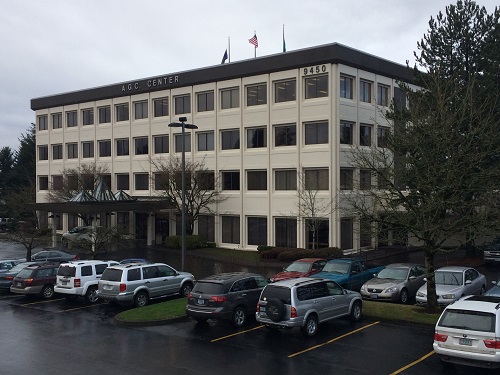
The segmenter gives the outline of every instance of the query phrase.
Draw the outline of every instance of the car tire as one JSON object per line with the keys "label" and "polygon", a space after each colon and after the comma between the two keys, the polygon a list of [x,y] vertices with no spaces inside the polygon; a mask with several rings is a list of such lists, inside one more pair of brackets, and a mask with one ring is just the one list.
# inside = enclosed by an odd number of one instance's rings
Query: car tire
{"label": "car tire", "polygon": [[186,283],[182,284],[179,292],[180,296],[185,297],[187,297],[192,290],[193,286],[194,285],[190,282],[184,282]]}
{"label": "car tire", "polygon": [[242,306],[238,306],[234,309],[231,320],[232,325],[236,328],[240,328],[242,327],[246,324],[247,320],[247,314],[246,309]]}
{"label": "car tire", "polygon": [[349,317],[351,322],[357,322],[361,319],[362,311],[362,306],[361,302],[358,301],[353,304]]}
{"label": "car tire", "polygon": [[84,297],[86,302],[90,304],[96,303],[98,300],[97,287],[95,286],[92,286],[88,287],[87,291]]}
{"label": "car tire", "polygon": [[401,304],[407,304],[409,301],[409,293],[407,289],[405,288],[403,288],[400,292],[399,300]]}
{"label": "car tire", "polygon": [[147,293],[143,291],[139,292],[138,292],[134,298],[134,306],[137,307],[142,307],[147,305],[149,301],[149,297]]}
{"label": "car tire", "polygon": [[305,324],[301,329],[302,334],[307,337],[311,337],[315,335],[317,333],[318,327],[318,322],[317,318],[314,314],[310,314],[306,320]]}
{"label": "car tire", "polygon": [[285,307],[283,303],[280,299],[274,298],[272,298],[268,300],[266,307],[266,314],[268,318],[275,322],[278,322],[282,320],[285,314]]}
{"label": "car tire", "polygon": [[46,285],[42,288],[41,293],[42,298],[47,299],[51,299],[54,295],[54,289],[53,285]]}

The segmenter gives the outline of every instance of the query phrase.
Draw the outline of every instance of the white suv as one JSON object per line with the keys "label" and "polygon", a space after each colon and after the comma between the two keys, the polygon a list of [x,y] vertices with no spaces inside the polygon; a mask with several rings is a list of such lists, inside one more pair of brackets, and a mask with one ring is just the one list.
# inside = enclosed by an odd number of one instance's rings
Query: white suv
{"label": "white suv", "polygon": [[447,362],[485,368],[500,368],[500,297],[486,296],[467,296],[448,306],[441,315],[436,325],[435,330],[433,347],[435,352],[440,356],[443,362]]}
{"label": "white suv", "polygon": [[119,264],[118,262],[113,261],[87,260],[85,261],[74,261],[61,264],[58,270],[56,284],[54,287],[54,291],[69,296],[80,296],[84,297],[85,301],[89,303],[94,303],[98,300],[97,293],[98,282],[105,269],[109,266]]}

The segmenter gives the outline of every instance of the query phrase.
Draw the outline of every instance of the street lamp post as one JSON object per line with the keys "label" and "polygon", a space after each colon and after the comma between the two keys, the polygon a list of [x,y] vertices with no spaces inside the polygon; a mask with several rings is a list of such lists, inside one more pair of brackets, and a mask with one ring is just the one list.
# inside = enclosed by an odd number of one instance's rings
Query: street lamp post
{"label": "street lamp post", "polygon": [[182,202],[181,217],[182,230],[181,235],[181,270],[184,271],[186,240],[185,213],[186,209],[185,200],[186,191],[185,172],[185,129],[197,129],[198,127],[193,124],[186,124],[187,118],[185,117],[180,117],[179,122],[175,123],[171,123],[167,126],[172,127],[181,127],[182,131],[181,140],[181,168],[182,190],[182,194],[181,198]]}

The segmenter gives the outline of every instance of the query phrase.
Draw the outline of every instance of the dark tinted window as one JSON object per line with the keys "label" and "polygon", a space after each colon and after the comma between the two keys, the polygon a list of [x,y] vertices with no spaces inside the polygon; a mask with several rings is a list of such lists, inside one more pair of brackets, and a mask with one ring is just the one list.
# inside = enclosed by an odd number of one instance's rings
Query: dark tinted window
{"label": "dark tinted window", "polygon": [[254,277],[255,280],[258,288],[261,288],[267,285],[269,281],[265,278],[260,276],[258,276]]}
{"label": "dark tinted window", "polygon": [[76,271],[75,267],[67,266],[62,265],[62,266],[59,267],[57,275],[61,276],[74,277],[75,275],[75,271]]}
{"label": "dark tinted window", "polygon": [[81,276],[91,276],[92,274],[92,266],[88,265],[90,266],[83,266],[81,269]]}
{"label": "dark tinted window", "polygon": [[468,330],[487,332],[495,332],[495,325],[496,319],[495,314],[477,311],[459,310],[449,309],[443,313],[437,326],[443,327],[458,328]]}
{"label": "dark tinted window", "polygon": [[236,292],[254,289],[258,288],[254,278],[244,278],[246,279],[239,280],[235,282],[234,283],[230,291],[232,292]]}
{"label": "dark tinted window", "polygon": [[148,266],[150,267],[145,267],[142,269],[143,273],[143,277],[144,279],[148,279],[160,277],[160,273],[158,267],[156,266]]}
{"label": "dark tinted window", "polygon": [[224,285],[219,283],[206,282],[202,281],[198,281],[193,288],[192,292],[204,294],[214,295],[215,294],[222,294],[226,293],[226,289]]}
{"label": "dark tinted window", "polygon": [[137,269],[130,269],[127,274],[127,281],[132,281],[141,280],[141,271],[138,267]]}
{"label": "dark tinted window", "polygon": [[167,266],[158,266],[159,271],[159,275],[160,277],[169,276],[173,276],[175,275],[175,271],[171,268]]}
{"label": "dark tinted window", "polygon": [[263,291],[260,299],[266,301],[273,298],[276,298],[280,300],[285,304],[290,304],[291,302],[291,292],[289,288],[276,286],[272,285],[267,285],[264,289]]}
{"label": "dark tinted window", "polygon": [[312,299],[324,297],[329,295],[329,292],[327,288],[325,283],[321,282],[322,283],[318,283],[307,285],[297,288],[297,298],[302,301]]}
{"label": "dark tinted window", "polygon": [[95,265],[96,273],[97,275],[101,275],[107,267],[107,264],[103,263],[104,264],[99,264]]}
{"label": "dark tinted window", "polygon": [[121,281],[122,274],[122,270],[118,269],[115,269],[107,268],[104,272],[102,276],[101,280],[111,281],[115,281],[117,282]]}

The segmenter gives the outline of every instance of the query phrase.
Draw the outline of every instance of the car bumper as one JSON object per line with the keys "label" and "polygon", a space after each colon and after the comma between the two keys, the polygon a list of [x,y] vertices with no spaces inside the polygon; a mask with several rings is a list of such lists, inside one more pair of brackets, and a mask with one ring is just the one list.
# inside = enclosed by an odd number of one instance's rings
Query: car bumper
{"label": "car bumper", "polygon": [[42,289],[42,286],[37,286],[21,288],[20,288],[12,286],[10,287],[10,291],[14,293],[27,295],[34,294],[40,294]]}
{"label": "car bumper", "polygon": [[69,295],[83,295],[83,288],[67,288],[55,285],[57,286],[54,287],[54,291],[58,293]]}
{"label": "car bumper", "polygon": [[489,354],[468,352],[445,348],[435,342],[434,341],[433,346],[434,350],[440,357],[443,361],[453,363],[464,365],[480,367],[485,368],[500,368],[500,352],[497,351],[495,354],[491,355]]}
{"label": "car bumper", "polygon": [[186,315],[193,318],[198,319],[208,319],[227,320],[231,319],[232,315],[232,311],[228,311],[223,308],[210,309],[206,309],[200,308],[195,306],[187,305],[185,309]]}
{"label": "car bumper", "polygon": [[394,301],[398,301],[399,299],[399,295],[400,295],[399,291],[390,293],[386,293],[382,292],[378,293],[370,293],[365,291],[361,291],[360,294],[361,294],[363,299],[370,300],[377,300]]}
{"label": "car bumper", "polygon": [[133,302],[134,298],[134,294],[132,293],[127,293],[125,294],[123,293],[111,295],[109,294],[104,294],[98,291],[97,294],[98,298],[103,301],[114,302],[121,302],[126,303]]}
{"label": "car bumper", "polygon": [[264,325],[282,328],[289,328],[300,327],[304,326],[304,319],[302,318],[291,318],[285,321],[275,322],[273,320],[269,319],[265,313],[257,312],[256,313],[256,321]]}
{"label": "car bumper", "polygon": [[9,291],[11,286],[12,286],[12,281],[7,281],[9,282],[0,282],[0,290],[2,290]]}
{"label": "car bumper", "polygon": [[[445,307],[449,305],[454,302],[455,302],[455,299],[444,299],[438,298],[438,305],[442,307]],[[416,299],[416,304],[422,306],[427,306],[427,299],[426,297],[422,297],[416,296],[415,301]]]}

